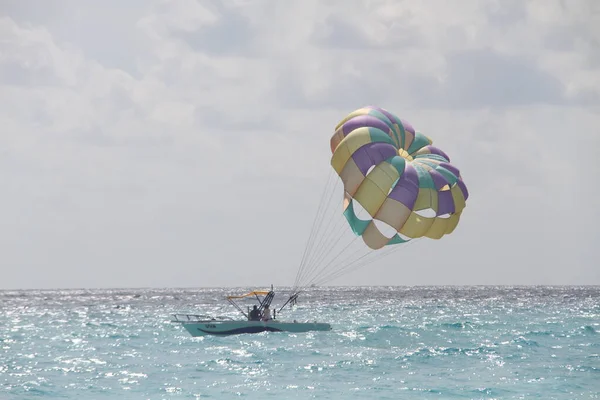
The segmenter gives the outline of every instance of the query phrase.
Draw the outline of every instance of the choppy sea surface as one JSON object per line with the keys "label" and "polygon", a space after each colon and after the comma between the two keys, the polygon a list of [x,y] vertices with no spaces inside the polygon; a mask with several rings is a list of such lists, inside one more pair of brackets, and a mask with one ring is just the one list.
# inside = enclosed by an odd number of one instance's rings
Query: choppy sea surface
{"label": "choppy sea surface", "polygon": [[[308,398],[337,399],[600,399],[600,287],[348,287],[344,288],[314,288],[301,296],[298,305],[277,318],[331,322],[332,332],[247,334],[227,337],[192,338],[181,326],[170,322],[172,313],[189,312],[237,317],[239,313],[224,300],[224,295],[242,292],[249,288],[225,289],[156,289],[0,291],[0,400],[42,398],[81,399]],[[279,305],[285,296],[282,290],[272,304]]]}

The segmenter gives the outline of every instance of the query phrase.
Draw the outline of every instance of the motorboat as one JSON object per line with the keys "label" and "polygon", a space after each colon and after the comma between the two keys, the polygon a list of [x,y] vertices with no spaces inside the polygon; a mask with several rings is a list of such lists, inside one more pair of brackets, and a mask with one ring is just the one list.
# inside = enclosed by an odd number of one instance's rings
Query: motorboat
{"label": "motorboat", "polygon": [[[280,321],[274,310],[272,318],[264,313],[269,308],[275,292],[271,291],[254,291],[241,295],[226,296],[227,300],[246,318],[238,320],[224,316],[211,317],[206,315],[190,314],[174,314],[171,322],[180,324],[194,337],[211,335],[222,336],[241,334],[249,334],[265,332],[281,332],[302,333],[312,331],[328,331],[332,329],[329,323],[322,322]],[[248,306],[247,313],[235,300],[255,297],[258,301],[258,305],[253,309],[257,312],[253,313]],[[280,311],[288,304],[294,303],[296,299],[293,295],[279,310]]]}
{"label": "motorboat", "polygon": [[284,322],[276,320],[262,321],[229,320],[218,318],[206,318],[206,316],[183,314],[174,314],[175,319],[172,321],[179,323],[194,337],[212,335],[223,336],[249,333],[274,332],[285,332],[300,333],[312,331],[328,331],[332,329],[330,323],[316,322],[300,322],[296,321],[288,322]]}

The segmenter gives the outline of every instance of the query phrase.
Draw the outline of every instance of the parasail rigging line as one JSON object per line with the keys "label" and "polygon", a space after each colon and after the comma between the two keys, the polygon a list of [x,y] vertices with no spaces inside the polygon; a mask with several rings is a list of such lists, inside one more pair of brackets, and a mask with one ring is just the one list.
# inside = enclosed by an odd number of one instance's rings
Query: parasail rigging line
{"label": "parasail rigging line", "polygon": [[314,241],[315,232],[319,215],[321,214],[321,210],[324,203],[323,201],[325,197],[327,192],[330,188],[330,182],[334,174],[332,170],[330,170],[327,181],[324,186],[316,213],[313,222],[311,229],[301,260],[296,276],[294,287],[296,287],[299,281],[303,268],[306,258],[307,254],[312,246],[312,242]]}

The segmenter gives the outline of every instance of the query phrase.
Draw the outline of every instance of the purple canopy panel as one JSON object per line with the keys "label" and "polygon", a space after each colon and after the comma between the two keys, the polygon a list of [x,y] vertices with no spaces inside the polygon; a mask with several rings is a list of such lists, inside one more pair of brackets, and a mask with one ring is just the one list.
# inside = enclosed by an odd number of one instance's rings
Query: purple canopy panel
{"label": "purple canopy panel", "polygon": [[457,184],[461,190],[466,201],[468,198],[469,194],[466,186],[462,179],[457,180]]}
{"label": "purple canopy panel", "polygon": [[358,128],[365,127],[371,127],[376,128],[381,130],[385,133],[389,135],[391,128],[381,120],[373,116],[367,115],[362,115],[351,118],[342,125],[342,132],[345,137],[352,131]]}
{"label": "purple canopy panel", "polygon": [[382,161],[392,157],[396,155],[396,148],[392,145],[387,143],[378,142],[367,144],[361,147],[352,154],[352,158],[362,173],[366,175],[370,167],[378,164]]}
{"label": "purple canopy panel", "polygon": [[416,202],[418,195],[418,187],[410,185],[405,186],[400,184],[400,181],[396,186],[390,193],[388,197],[397,201],[401,203],[411,210],[412,210]]}
{"label": "purple canopy panel", "polygon": [[416,170],[411,164],[410,162],[407,162],[403,173],[401,179],[403,178],[413,183],[418,189],[419,185],[419,181],[418,174]]}
{"label": "purple canopy panel", "polygon": [[404,172],[396,184],[396,185],[389,194],[388,197],[397,201],[403,204],[408,208],[412,210],[417,199],[419,188],[417,171],[411,165],[407,163]]}
{"label": "purple canopy panel", "polygon": [[442,191],[438,192],[438,207],[437,216],[441,215],[454,213],[455,210],[455,206],[451,191],[447,190],[448,191]]}
{"label": "purple canopy panel", "polygon": [[433,179],[436,190],[441,190],[445,185],[449,185],[449,183],[445,177],[443,175],[436,171],[432,169],[433,170],[429,170],[429,173]]}
{"label": "purple canopy panel", "polygon": [[411,123],[401,118],[400,119],[400,120],[405,130],[413,134],[413,137],[416,133],[415,130]]}

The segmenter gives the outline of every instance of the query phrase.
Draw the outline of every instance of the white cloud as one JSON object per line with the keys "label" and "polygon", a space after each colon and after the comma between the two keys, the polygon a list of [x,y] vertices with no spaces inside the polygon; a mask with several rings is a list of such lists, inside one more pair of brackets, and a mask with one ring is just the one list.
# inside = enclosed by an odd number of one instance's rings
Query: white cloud
{"label": "white cloud", "polygon": [[[408,119],[446,151],[463,173],[472,196],[456,233],[438,242],[423,241],[381,262],[379,277],[364,268],[335,282],[353,284],[600,283],[595,264],[598,212],[594,206],[599,168],[594,151],[600,147],[600,66],[598,5],[594,2],[463,1],[459,4],[382,1],[272,3],[268,2],[105,2],[93,5],[65,0],[61,6],[26,8],[19,2],[7,2],[0,14],[0,181],[4,187],[0,237],[6,271],[3,287],[235,285],[291,284],[328,169],[329,138],[336,123],[347,113],[366,104],[378,104]],[[399,264],[427,263],[426,269],[397,268]]]}

